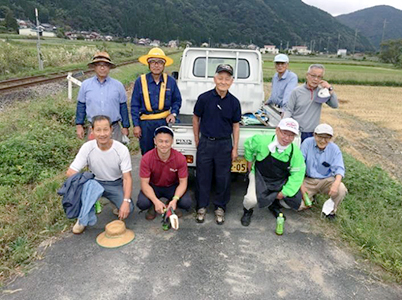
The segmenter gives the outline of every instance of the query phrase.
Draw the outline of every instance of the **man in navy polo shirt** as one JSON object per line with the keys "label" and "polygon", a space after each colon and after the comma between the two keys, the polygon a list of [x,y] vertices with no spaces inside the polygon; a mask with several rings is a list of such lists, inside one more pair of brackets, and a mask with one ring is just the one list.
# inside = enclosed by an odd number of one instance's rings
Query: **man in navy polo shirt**
{"label": "man in navy polo shirt", "polygon": [[233,82],[233,68],[227,64],[222,64],[217,67],[215,77],[214,75],[215,88],[200,95],[194,107],[193,123],[193,127],[195,142],[197,146],[196,169],[196,189],[197,211],[196,221],[200,224],[204,222],[209,201],[212,179],[214,176],[216,183],[216,194],[214,202],[215,212],[215,219],[218,225],[224,224],[224,217],[226,206],[230,199],[231,165],[238,155],[237,151],[239,138],[239,122],[241,119],[241,109],[239,100],[228,91]]}
{"label": "man in navy polo shirt", "polygon": [[[137,205],[140,210],[144,210],[148,209],[146,216],[146,220],[152,220],[156,217],[156,213],[162,214],[164,210],[172,207],[174,211],[179,207],[188,211],[191,206],[191,198],[187,191],[188,174],[186,158],[179,152],[172,149],[173,139],[173,132],[168,126],[161,126],[156,129],[154,133],[154,141],[156,148],[147,152],[142,158],[140,165],[140,174],[141,190],[138,196]],[[161,197],[167,199],[167,204],[161,201]],[[182,212],[175,211],[180,218]]]}

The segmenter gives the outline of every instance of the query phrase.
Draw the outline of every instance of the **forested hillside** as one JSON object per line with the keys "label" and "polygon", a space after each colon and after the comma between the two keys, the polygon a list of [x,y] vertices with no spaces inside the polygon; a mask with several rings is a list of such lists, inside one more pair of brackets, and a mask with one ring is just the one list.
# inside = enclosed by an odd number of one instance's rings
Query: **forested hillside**
{"label": "forested hillside", "polygon": [[[384,41],[392,39],[402,39],[402,11],[389,6],[382,5],[365,9],[352,13],[338,16],[337,19],[344,24],[354,29],[356,28],[371,41],[374,46],[379,49],[383,33],[384,31]],[[385,29],[384,26],[384,20],[385,22]]]}
{"label": "forested hillside", "polygon": [[[284,1],[266,0],[158,0],[151,1],[139,0],[0,0],[0,6],[8,6],[13,10],[16,17],[34,19],[34,6],[39,8],[41,22],[50,22],[59,26],[69,26],[74,29],[85,30],[93,30],[123,36],[129,36],[148,37],[165,41],[172,39],[190,40],[198,44],[210,39],[212,43],[253,43],[261,46],[265,44],[274,44],[279,46],[282,40],[284,48],[289,41],[289,46],[314,43],[314,49],[322,51],[327,47],[329,41],[330,50],[334,52],[338,43],[338,33],[341,37],[339,46],[351,49],[354,42],[354,31],[340,23],[328,13],[307,5],[300,0],[288,0]],[[364,37],[359,35],[356,42],[356,50],[373,50],[371,43]]]}

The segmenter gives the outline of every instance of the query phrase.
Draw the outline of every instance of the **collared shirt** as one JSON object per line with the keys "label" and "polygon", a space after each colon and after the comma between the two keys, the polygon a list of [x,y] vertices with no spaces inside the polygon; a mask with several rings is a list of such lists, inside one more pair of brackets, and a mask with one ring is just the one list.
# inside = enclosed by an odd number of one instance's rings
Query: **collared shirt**
{"label": "collared shirt", "polygon": [[[97,76],[88,79],[83,82],[79,91],[78,98],[77,111],[76,124],[84,124],[86,114],[89,122],[92,122],[92,117],[99,115],[105,115],[109,117],[112,122],[122,121],[123,127],[127,128],[130,126],[129,122],[127,106],[127,98],[125,88],[121,82],[108,76],[106,78],[104,82],[100,82]],[[80,110],[85,109],[85,112],[81,111]]]}
{"label": "collared shirt", "polygon": [[268,100],[268,104],[273,104],[282,107],[286,106],[292,91],[297,87],[298,81],[298,76],[294,73],[288,70],[286,70],[280,79],[277,72],[272,79],[272,89],[270,98]]}
{"label": "collared shirt", "polygon": [[217,138],[230,137],[233,130],[233,123],[238,123],[241,119],[241,108],[239,100],[229,92],[222,99],[215,88],[200,95],[198,98],[194,108],[194,115],[195,115],[201,118],[200,123],[200,131],[204,136]]}
{"label": "collared shirt", "polygon": [[[283,194],[287,196],[294,196],[298,191],[303,182],[306,168],[302,153],[297,145],[293,145],[293,153],[290,162],[290,175],[286,183],[282,189]],[[270,152],[268,146],[275,139],[275,135],[270,135],[263,134],[259,135],[255,135],[247,139],[244,144],[244,156],[246,160],[250,162],[263,161],[267,157]],[[289,161],[291,150],[292,152],[292,147],[288,147],[280,153],[277,148],[274,153],[270,153],[272,157],[280,161],[285,162]],[[254,172],[254,165],[253,170]]]}
{"label": "collared shirt", "polygon": [[[317,96],[318,92],[318,87],[312,90],[305,84],[294,89],[285,108],[284,113],[284,118],[288,118],[290,117],[296,120],[299,124],[301,132],[314,132],[315,127],[319,126],[320,118],[321,114],[322,104],[314,101]],[[330,98],[326,103],[329,106],[333,108],[338,108],[338,100],[336,95],[333,91]]]}
{"label": "collared shirt", "polygon": [[332,142],[328,143],[328,144],[324,150],[320,150],[318,147],[314,137],[309,138],[305,139],[301,146],[301,150],[303,155],[306,162],[306,174],[308,177],[320,179],[331,177],[338,175],[344,177],[345,173],[345,169],[342,154],[339,148],[336,144]]}
{"label": "collared shirt", "polygon": [[[170,76],[168,76],[166,87],[164,110],[169,110],[170,108],[171,113],[176,113],[178,116],[182,101],[180,92],[174,78]],[[147,112],[144,101],[142,88],[141,81],[141,76],[135,82],[131,102],[131,113],[134,126],[139,126],[140,120],[140,114]],[[151,105],[153,111],[159,111],[159,99],[161,84],[163,81],[163,75],[160,76],[160,80],[157,84],[152,76],[152,73],[146,74],[146,78],[148,85],[148,89]]]}
{"label": "collared shirt", "polygon": [[179,179],[188,177],[187,161],[183,154],[171,148],[171,153],[167,161],[165,162],[160,159],[156,148],[152,149],[154,150],[149,151],[142,157],[140,165],[140,178],[150,178],[150,184],[160,187],[169,187],[175,184],[179,183]]}

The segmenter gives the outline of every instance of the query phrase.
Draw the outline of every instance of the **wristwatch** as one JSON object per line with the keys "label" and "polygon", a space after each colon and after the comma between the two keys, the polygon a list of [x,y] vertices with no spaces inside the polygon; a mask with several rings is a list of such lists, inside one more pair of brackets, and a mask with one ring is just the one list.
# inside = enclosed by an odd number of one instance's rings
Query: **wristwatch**
{"label": "wristwatch", "polygon": [[177,115],[176,113],[172,113],[172,114],[176,119]]}
{"label": "wristwatch", "polygon": [[133,201],[129,198],[126,198],[122,200],[125,202],[131,203]]}
{"label": "wristwatch", "polygon": [[329,91],[333,91],[333,87],[331,85],[328,89]]}

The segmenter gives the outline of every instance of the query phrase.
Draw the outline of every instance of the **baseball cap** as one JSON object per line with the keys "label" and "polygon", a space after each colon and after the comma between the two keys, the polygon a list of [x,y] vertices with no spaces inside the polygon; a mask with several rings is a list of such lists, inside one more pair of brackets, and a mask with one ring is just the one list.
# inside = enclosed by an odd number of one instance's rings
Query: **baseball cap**
{"label": "baseball cap", "polygon": [[323,123],[325,124],[320,124],[315,128],[314,133],[319,134],[327,134],[333,136],[333,129],[330,125]]}
{"label": "baseball cap", "polygon": [[314,100],[315,102],[320,103],[325,103],[330,99],[331,95],[328,89],[326,88],[322,88],[318,91],[317,96]]}
{"label": "baseball cap", "polygon": [[296,134],[299,134],[299,125],[297,121],[291,118],[284,118],[279,122],[278,126],[281,130],[285,130],[290,131]]}
{"label": "baseball cap", "polygon": [[287,55],[283,54],[279,54],[275,56],[274,61],[275,62],[283,62],[288,63],[289,61],[289,59]]}
{"label": "baseball cap", "polygon": [[161,126],[157,128],[156,128],[154,132],[154,138],[157,134],[161,133],[164,133],[169,134],[173,137],[174,135],[173,130],[167,126]]}
{"label": "baseball cap", "polygon": [[226,72],[233,76],[233,69],[231,65],[227,64],[220,64],[217,66],[216,73],[225,72]]}

